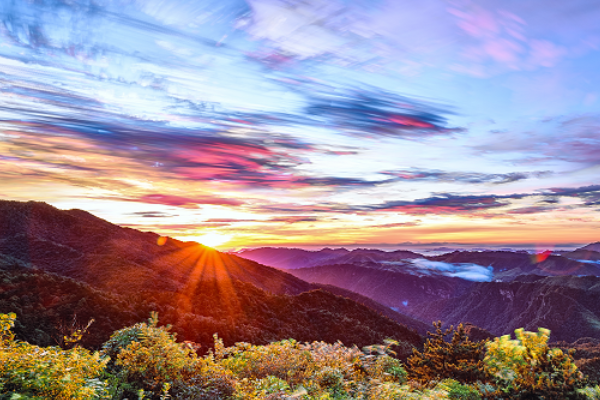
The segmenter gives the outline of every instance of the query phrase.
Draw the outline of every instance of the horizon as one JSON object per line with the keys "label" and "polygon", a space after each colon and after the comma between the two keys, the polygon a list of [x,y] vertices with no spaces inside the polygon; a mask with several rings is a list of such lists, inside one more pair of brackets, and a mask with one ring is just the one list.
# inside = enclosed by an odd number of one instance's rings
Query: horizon
{"label": "horizon", "polygon": [[80,208],[116,224],[227,250],[247,247],[370,248],[424,247],[556,249],[578,247],[600,240],[600,90],[600,25],[600,7],[593,1],[458,1],[428,0],[409,6],[390,0],[363,1],[207,0],[102,0],[91,2],[6,2],[0,5],[0,199],[44,201],[61,209]]}

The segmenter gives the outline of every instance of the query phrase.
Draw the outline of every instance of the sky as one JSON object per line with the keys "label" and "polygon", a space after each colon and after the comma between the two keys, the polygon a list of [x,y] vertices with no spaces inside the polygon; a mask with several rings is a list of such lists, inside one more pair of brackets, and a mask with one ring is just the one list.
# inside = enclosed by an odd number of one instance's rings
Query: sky
{"label": "sky", "polygon": [[418,244],[465,244],[551,246],[584,244],[600,240],[600,2],[587,0],[351,0],[2,0],[0,6],[0,199],[44,201],[62,209],[80,208],[117,224],[225,249],[266,246],[343,246],[400,247]]}

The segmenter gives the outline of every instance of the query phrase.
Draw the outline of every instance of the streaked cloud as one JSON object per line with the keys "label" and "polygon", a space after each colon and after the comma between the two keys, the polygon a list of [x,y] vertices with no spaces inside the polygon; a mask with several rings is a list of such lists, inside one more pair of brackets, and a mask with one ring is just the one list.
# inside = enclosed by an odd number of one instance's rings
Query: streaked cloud
{"label": "streaked cloud", "polygon": [[83,208],[115,222],[184,237],[199,237],[202,232],[232,236],[231,245],[279,243],[400,243],[404,241],[553,240],[562,232],[572,238],[595,238],[600,221],[593,212],[600,204],[597,182],[600,162],[598,99],[600,56],[600,9],[590,0],[508,2],[493,0],[448,2],[425,0],[412,4],[388,0],[364,1],[202,0],[116,0],[78,1],[0,1],[0,192],[5,198],[46,200],[58,206]]}
{"label": "streaked cloud", "polygon": [[552,171],[522,172],[515,172],[500,174],[491,174],[472,172],[449,172],[438,170],[429,170],[413,168],[404,170],[386,171],[383,174],[394,176],[400,180],[415,181],[429,181],[452,182],[459,182],[473,184],[487,183],[496,184],[504,184],[532,178],[536,178],[551,175]]}

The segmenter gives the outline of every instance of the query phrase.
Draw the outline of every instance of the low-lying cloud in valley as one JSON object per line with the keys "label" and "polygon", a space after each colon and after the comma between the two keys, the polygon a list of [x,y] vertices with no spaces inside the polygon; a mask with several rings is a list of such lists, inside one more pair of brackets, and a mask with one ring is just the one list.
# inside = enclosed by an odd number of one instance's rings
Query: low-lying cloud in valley
{"label": "low-lying cloud in valley", "polygon": [[494,276],[493,271],[493,267],[489,266],[484,266],[472,263],[449,263],[429,260],[422,258],[416,258],[418,259],[404,260],[403,264],[411,269],[416,273],[426,275],[441,275],[460,278],[467,280],[481,282],[488,282],[492,281]]}

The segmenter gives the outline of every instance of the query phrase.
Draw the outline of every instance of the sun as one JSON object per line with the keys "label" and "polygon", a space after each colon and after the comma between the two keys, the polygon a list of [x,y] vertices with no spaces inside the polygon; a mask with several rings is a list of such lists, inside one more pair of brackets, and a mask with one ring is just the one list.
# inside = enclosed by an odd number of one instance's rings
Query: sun
{"label": "sun", "polygon": [[210,232],[203,235],[195,237],[194,240],[206,246],[211,247],[215,247],[226,243],[232,239],[232,235],[223,234],[214,232]]}

